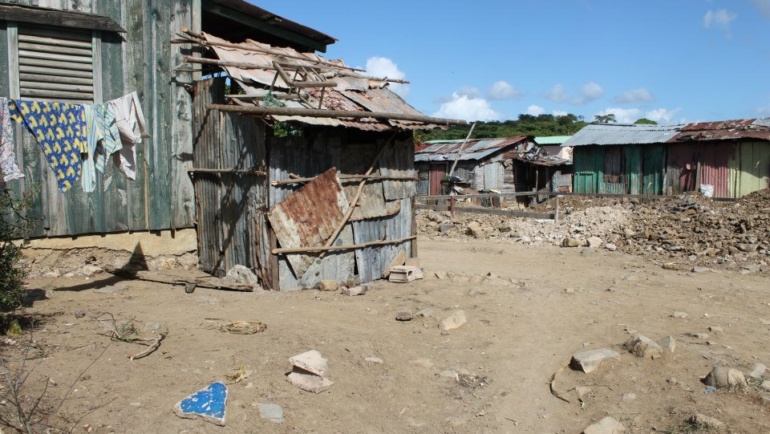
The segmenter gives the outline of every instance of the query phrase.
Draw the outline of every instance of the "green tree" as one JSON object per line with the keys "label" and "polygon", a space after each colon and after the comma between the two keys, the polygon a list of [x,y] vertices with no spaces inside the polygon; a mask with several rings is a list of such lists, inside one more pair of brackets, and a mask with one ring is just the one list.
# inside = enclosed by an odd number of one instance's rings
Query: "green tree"
{"label": "green tree", "polygon": [[617,122],[616,117],[614,114],[610,113],[609,114],[603,115],[595,115],[595,123],[606,124],[611,123],[615,123]]}
{"label": "green tree", "polygon": [[659,124],[655,121],[645,118],[640,118],[633,123],[636,124],[644,124],[653,125],[657,125]]}
{"label": "green tree", "polygon": [[[483,138],[490,138],[509,137],[521,135],[543,136],[564,135],[572,135],[584,127],[586,123],[582,118],[571,114],[556,116],[549,114],[534,115],[526,114],[520,114],[516,120],[495,121],[487,122],[478,122],[471,137],[476,139]],[[471,125],[453,126],[445,130],[436,129],[420,133],[418,137],[424,141],[437,140],[463,140],[467,135]]]}

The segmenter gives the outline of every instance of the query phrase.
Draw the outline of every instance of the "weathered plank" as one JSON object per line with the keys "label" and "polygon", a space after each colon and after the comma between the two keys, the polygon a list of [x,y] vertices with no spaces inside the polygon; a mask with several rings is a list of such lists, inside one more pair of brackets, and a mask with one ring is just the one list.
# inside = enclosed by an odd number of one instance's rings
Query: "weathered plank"
{"label": "weathered plank", "polygon": [[86,5],[81,10],[89,13],[80,13],[67,11],[66,3],[56,2],[49,0],[47,7],[59,10],[49,10],[32,7],[25,7],[21,5],[0,4],[0,16],[3,20],[27,23],[94,30],[100,30],[118,32],[124,31],[114,20],[96,15],[91,14],[91,8],[90,1],[85,1]]}

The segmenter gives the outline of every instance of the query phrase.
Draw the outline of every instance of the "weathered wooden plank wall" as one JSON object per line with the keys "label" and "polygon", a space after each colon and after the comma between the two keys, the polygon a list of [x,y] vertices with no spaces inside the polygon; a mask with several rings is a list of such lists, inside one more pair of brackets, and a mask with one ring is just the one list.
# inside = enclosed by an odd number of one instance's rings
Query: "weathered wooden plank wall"
{"label": "weathered wooden plank wall", "polygon": [[[222,274],[237,264],[259,270],[258,274],[264,273],[262,265],[269,254],[264,242],[260,242],[263,223],[262,215],[266,209],[266,177],[249,175],[194,173],[194,181],[198,214],[198,245],[199,263],[202,270],[215,274]],[[199,82],[196,90],[194,129],[195,133],[194,156],[197,168],[216,169],[241,169],[262,168],[265,164],[265,126],[253,118],[234,114],[205,110],[205,104],[224,102],[225,86],[224,78]]]}
{"label": "weathered wooden plank wall", "polygon": [[[17,128],[18,159],[26,178],[10,185],[18,193],[35,191],[34,200],[29,214],[41,221],[32,236],[55,236],[132,231],[190,228],[194,223],[194,192],[186,170],[192,165],[192,97],[183,85],[191,82],[189,73],[177,75],[173,70],[184,54],[185,47],[170,44],[170,40],[181,27],[192,27],[199,14],[192,6],[194,0],[18,0],[19,4],[98,14],[111,17],[127,31],[122,36],[104,31],[95,45],[95,64],[100,65],[95,78],[103,84],[97,97],[106,102],[136,90],[142,103],[151,138],[136,147],[137,167],[137,180],[128,180],[110,163],[104,175],[97,173],[97,189],[91,193],[84,193],[79,184],[66,193],[61,194],[34,138],[21,128]],[[7,72],[10,54],[6,26],[3,22],[0,31],[0,68]],[[12,92],[9,73],[0,76],[0,95],[10,96]]]}

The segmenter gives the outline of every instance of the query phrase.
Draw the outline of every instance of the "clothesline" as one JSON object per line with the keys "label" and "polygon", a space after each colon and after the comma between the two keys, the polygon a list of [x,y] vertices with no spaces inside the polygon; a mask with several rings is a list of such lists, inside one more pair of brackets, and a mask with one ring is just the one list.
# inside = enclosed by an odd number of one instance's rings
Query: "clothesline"
{"label": "clothesline", "polygon": [[151,136],[147,133],[145,119],[137,93],[133,92],[120,98],[101,104],[78,104],[20,99],[0,98],[0,170],[6,182],[24,177],[16,162],[11,118],[23,126],[37,141],[50,167],[55,174],[60,191],[67,192],[79,179],[84,192],[94,192],[97,171],[104,174],[108,157],[112,156],[114,164],[132,181],[136,178],[135,146]]}

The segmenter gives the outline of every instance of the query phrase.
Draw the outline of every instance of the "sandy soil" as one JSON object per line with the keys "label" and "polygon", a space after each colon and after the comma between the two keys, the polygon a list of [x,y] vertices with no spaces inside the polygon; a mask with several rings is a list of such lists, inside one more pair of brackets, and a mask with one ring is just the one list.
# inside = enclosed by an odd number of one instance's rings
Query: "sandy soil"
{"label": "sandy soil", "polygon": [[[751,379],[747,389],[710,392],[700,381],[716,363],[748,372],[756,362],[770,363],[770,287],[767,276],[725,271],[695,273],[665,270],[644,259],[613,252],[467,240],[432,240],[423,237],[418,242],[426,279],[407,284],[375,283],[364,296],[351,297],[329,292],[245,293],[199,289],[189,295],[179,286],[119,280],[107,274],[84,277],[35,279],[29,288],[46,290],[50,298],[35,302],[24,314],[36,319],[35,328],[1,346],[12,373],[19,371],[22,354],[30,358],[23,367],[31,373],[21,391],[32,398],[50,377],[43,408],[51,410],[67,395],[51,422],[60,427],[74,427],[74,432],[117,433],[289,432],[346,433],[575,433],[608,415],[622,422],[630,433],[698,431],[686,421],[696,412],[720,419],[731,433],[770,433],[770,408],[761,398],[770,395]],[[241,367],[251,375],[230,386],[225,427],[174,416],[173,407],[181,399],[215,381],[225,381]],[[288,358],[313,348],[329,359],[328,378],[336,383],[320,395],[305,392],[287,382]],[[131,321],[140,335],[150,338],[162,330],[169,334],[155,353],[135,361],[128,357],[147,348],[133,343],[111,341],[96,316],[110,312],[118,321]],[[550,379],[577,350],[609,348],[621,353],[621,361],[604,364],[590,375],[567,368],[556,377],[556,388],[570,403],[555,398],[549,389]],[[621,348],[634,330],[657,341],[670,334],[676,338],[676,352],[656,360],[637,358]],[[267,324],[266,332],[250,335],[228,334],[217,329],[218,324],[233,320],[258,320]],[[282,405],[286,420],[279,424],[260,418],[258,403]],[[457,309],[466,312],[468,323],[450,331],[440,331],[437,324]],[[433,316],[399,323],[396,313],[433,307]],[[95,289],[115,284],[126,289],[106,294]],[[575,386],[588,386],[592,390],[579,401]],[[686,318],[671,317],[675,311],[688,313]],[[691,337],[691,333],[708,333],[706,339]],[[385,363],[365,361],[373,355]]]}

